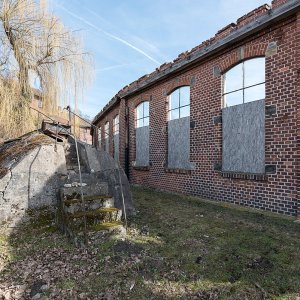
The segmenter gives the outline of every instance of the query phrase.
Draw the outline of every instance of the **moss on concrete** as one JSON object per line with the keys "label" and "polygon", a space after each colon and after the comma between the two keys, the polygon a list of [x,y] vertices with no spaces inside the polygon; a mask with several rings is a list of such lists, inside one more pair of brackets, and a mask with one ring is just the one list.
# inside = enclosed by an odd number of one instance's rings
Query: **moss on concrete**
{"label": "moss on concrete", "polygon": [[82,212],[84,211],[75,212],[74,214],[68,213],[67,212],[67,217],[70,218],[83,218],[84,216],[92,218],[100,215],[114,213],[116,213],[120,210],[117,208],[101,208],[94,210],[90,211]]}
{"label": "moss on concrete", "polygon": [[[97,195],[93,196],[84,196],[84,201],[87,202],[91,202],[97,200],[104,200],[112,198],[111,196],[100,195]],[[81,196],[79,195],[75,197],[73,195],[72,198],[68,198],[65,200],[64,201],[64,205],[69,206],[76,203],[80,203],[81,201]]]}
{"label": "moss on concrete", "polygon": [[0,147],[0,179],[4,177],[8,172],[9,170],[6,165],[14,160],[16,165],[25,155],[37,147],[41,145],[49,144],[53,144],[53,140],[47,136],[43,134],[35,132],[32,132],[24,136],[19,139],[6,144],[2,144]]}

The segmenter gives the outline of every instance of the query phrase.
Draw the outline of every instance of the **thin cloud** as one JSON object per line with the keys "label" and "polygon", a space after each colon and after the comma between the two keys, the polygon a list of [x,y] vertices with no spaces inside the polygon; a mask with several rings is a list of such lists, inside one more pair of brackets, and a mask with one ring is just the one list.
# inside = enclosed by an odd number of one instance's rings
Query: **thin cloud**
{"label": "thin cloud", "polygon": [[129,47],[148,58],[149,59],[153,62],[159,65],[161,64],[160,62],[155,59],[139,48],[133,45],[127,41],[106,31],[101,28],[97,26],[85,19],[72,12],[63,6],[59,4],[55,4],[67,13],[73,17],[77,19],[96,30],[104,34],[109,37],[122,43]]}
{"label": "thin cloud", "polygon": [[[166,57],[162,55],[157,47],[145,40],[137,36],[133,35],[131,35],[131,40],[134,40],[135,44],[142,44],[145,49],[145,45],[150,51],[155,53],[160,56],[165,60],[167,59]],[[87,7],[82,6],[80,2],[78,1],[76,1],[80,7],[81,7],[87,11],[87,12],[101,20],[101,21],[109,26],[114,26],[100,15]]]}
{"label": "thin cloud", "polygon": [[98,72],[107,71],[119,68],[130,65],[131,64],[118,64],[120,65],[115,65],[107,67],[100,68],[96,68],[95,71]]}

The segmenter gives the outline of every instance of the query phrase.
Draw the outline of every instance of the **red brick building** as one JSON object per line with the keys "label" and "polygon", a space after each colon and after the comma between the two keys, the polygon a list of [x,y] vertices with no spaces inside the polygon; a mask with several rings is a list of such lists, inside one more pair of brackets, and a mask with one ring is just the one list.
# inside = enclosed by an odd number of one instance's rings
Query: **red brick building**
{"label": "red brick building", "polygon": [[93,132],[93,141],[117,158],[126,171],[131,183],[187,194],[200,196],[295,216],[300,215],[299,206],[299,132],[300,110],[299,105],[300,79],[300,0],[274,0],[271,7],[264,5],[250,12],[217,32],[215,36],[189,51],[182,53],[172,62],[163,64],[152,73],[142,77],[120,90],[115,96],[94,119],[93,124],[99,128],[99,133]]}
{"label": "red brick building", "polygon": [[84,142],[88,144],[92,144],[92,137],[90,133],[91,133],[91,127],[90,125],[86,123],[86,124],[83,122],[84,123],[79,126],[80,130],[79,139]]}

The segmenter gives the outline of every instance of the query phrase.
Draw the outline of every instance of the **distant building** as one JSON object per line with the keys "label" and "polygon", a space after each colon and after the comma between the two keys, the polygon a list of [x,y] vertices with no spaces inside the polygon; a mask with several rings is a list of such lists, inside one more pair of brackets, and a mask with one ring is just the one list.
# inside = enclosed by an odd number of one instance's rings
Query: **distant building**
{"label": "distant building", "polygon": [[[90,125],[86,123],[87,124],[82,124],[78,127],[80,127],[80,134],[79,139],[84,142],[88,144],[92,144],[92,143],[91,126],[92,125]],[[84,123],[83,121],[82,123]]]}
{"label": "distant building", "polygon": [[[91,126],[88,121],[85,121],[75,117],[72,113],[71,116],[71,121],[69,120],[70,116],[67,110],[61,109],[61,107],[57,107],[56,114],[50,113],[46,111],[44,105],[41,91],[37,89],[33,88],[33,94],[31,103],[31,107],[34,108],[32,114],[37,114],[38,118],[38,126],[41,126],[42,121],[42,129],[45,130],[52,131],[53,135],[56,132],[55,125],[52,124],[59,123],[60,126],[68,128],[68,131],[74,133],[74,126],[79,127],[79,132],[76,128],[76,134],[78,139],[88,144],[92,144]],[[64,130],[59,129],[60,134],[63,135]],[[45,115],[49,116],[52,119],[48,119]],[[54,120],[54,122],[50,120]]]}

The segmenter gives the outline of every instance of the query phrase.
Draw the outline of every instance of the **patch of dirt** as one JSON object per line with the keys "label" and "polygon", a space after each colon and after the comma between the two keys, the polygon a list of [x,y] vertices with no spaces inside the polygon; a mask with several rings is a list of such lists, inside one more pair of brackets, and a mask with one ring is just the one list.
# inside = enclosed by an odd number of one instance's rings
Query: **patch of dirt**
{"label": "patch of dirt", "polygon": [[113,247],[114,254],[115,253],[121,253],[119,252],[129,255],[139,255],[144,249],[143,247],[135,244],[131,244],[130,242],[126,241],[118,241]]}
{"label": "patch of dirt", "polygon": [[32,284],[30,291],[30,297],[34,297],[37,294],[42,292],[43,288],[43,286],[47,286],[47,282],[46,282],[42,280],[38,280]]}
{"label": "patch of dirt", "polygon": [[225,294],[229,292],[229,289],[227,288],[221,287],[219,288],[213,288],[209,290],[200,290],[195,293],[194,298],[194,299],[209,300],[216,300],[221,299],[221,294],[223,299],[224,295]]}
{"label": "patch of dirt", "polygon": [[273,266],[273,264],[268,258],[259,256],[255,258],[247,264],[247,267],[251,269],[262,269],[266,271],[272,268]]}

